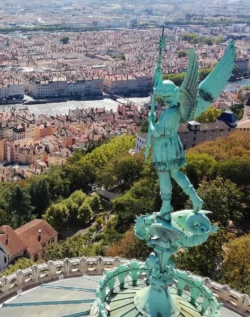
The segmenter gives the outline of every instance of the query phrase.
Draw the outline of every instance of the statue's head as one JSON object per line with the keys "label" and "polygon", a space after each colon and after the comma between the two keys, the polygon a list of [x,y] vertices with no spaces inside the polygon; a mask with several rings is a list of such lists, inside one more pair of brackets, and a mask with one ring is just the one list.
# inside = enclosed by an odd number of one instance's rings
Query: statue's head
{"label": "statue's head", "polygon": [[171,106],[176,104],[177,93],[179,89],[179,87],[174,84],[171,80],[164,80],[162,83],[157,86],[155,92],[157,97],[158,95],[163,101]]}

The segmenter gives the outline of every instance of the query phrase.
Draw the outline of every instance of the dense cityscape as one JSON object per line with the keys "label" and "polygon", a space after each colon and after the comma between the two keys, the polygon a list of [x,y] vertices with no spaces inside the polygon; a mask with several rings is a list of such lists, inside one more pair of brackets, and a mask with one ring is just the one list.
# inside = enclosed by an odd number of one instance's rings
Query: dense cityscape
{"label": "dense cityscape", "polygon": [[[143,160],[147,142],[157,62],[159,58],[159,41],[163,25],[166,37],[161,64],[163,79],[173,81],[175,85],[181,86],[188,68],[190,51],[194,48],[199,69],[199,82],[205,80],[218,64],[233,39],[235,47],[235,64],[228,84],[220,95],[204,113],[187,122],[182,121],[177,133],[186,155],[187,163],[182,169],[204,202],[203,209],[213,211],[209,218],[221,228],[202,245],[180,250],[175,257],[176,268],[204,278],[203,282],[225,306],[222,317],[249,316],[250,302],[250,232],[250,206],[249,191],[250,169],[250,0],[173,1],[157,1],[69,0],[38,1],[4,0],[0,5],[0,282],[1,316],[35,316],[34,311],[24,310],[18,303],[16,312],[6,300],[44,282],[87,274],[100,275],[119,264],[128,265],[125,259],[137,259],[145,262],[152,249],[146,242],[138,239],[133,228],[136,218],[160,208],[159,182],[152,161],[152,145],[148,161]],[[173,183],[172,203],[174,210],[191,209],[191,200]],[[41,310],[41,316],[65,316],[63,305],[51,304],[51,311]],[[166,102],[156,97],[155,116],[158,123],[166,108]],[[78,316],[72,308],[67,316]]]}

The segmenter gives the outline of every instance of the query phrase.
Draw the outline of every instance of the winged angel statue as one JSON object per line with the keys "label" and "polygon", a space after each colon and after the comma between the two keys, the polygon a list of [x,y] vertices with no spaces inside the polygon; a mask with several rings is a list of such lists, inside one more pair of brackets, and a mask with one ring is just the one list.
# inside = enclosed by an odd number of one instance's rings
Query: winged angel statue
{"label": "winged angel statue", "polygon": [[189,180],[179,169],[186,165],[186,160],[184,150],[178,135],[178,129],[181,123],[187,122],[195,118],[205,111],[219,96],[224,89],[232,73],[235,62],[235,50],[234,43],[230,42],[226,50],[224,55],[210,74],[199,84],[198,64],[197,57],[193,49],[190,50],[189,55],[188,68],[182,85],[179,87],[169,80],[162,81],[162,72],[161,67],[156,67],[155,72],[155,80],[153,98],[160,97],[166,105],[166,108],[156,124],[154,110],[149,115],[149,132],[152,136],[153,152],[153,162],[157,172],[160,184],[162,203],[160,213],[166,220],[170,220],[170,214],[173,210],[171,203],[172,191],[171,176],[182,189],[191,199],[195,213],[199,212],[202,208],[203,202],[196,192]]}

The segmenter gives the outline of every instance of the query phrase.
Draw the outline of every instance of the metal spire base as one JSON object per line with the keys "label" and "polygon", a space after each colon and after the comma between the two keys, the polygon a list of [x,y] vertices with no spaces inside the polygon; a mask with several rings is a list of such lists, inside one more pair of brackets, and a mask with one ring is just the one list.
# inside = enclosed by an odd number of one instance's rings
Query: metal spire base
{"label": "metal spire base", "polygon": [[150,285],[148,287],[138,291],[137,292],[134,298],[134,304],[137,309],[143,316],[148,317],[157,317],[161,316],[178,317],[181,311],[179,303],[175,299],[169,292],[167,288],[159,292],[159,291],[155,289]]}

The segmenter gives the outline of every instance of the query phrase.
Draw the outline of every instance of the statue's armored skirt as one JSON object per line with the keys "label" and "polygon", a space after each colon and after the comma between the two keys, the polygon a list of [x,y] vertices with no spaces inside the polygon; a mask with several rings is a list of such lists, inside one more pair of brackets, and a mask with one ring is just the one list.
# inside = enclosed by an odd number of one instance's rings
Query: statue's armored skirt
{"label": "statue's armored skirt", "polygon": [[181,142],[178,135],[178,128],[180,124],[181,118],[178,107],[170,107],[165,110],[160,117],[159,121],[156,125],[156,129],[159,134],[160,132],[160,137],[153,137],[153,162],[157,171],[165,171],[179,168],[186,165],[186,160],[184,150]]}

